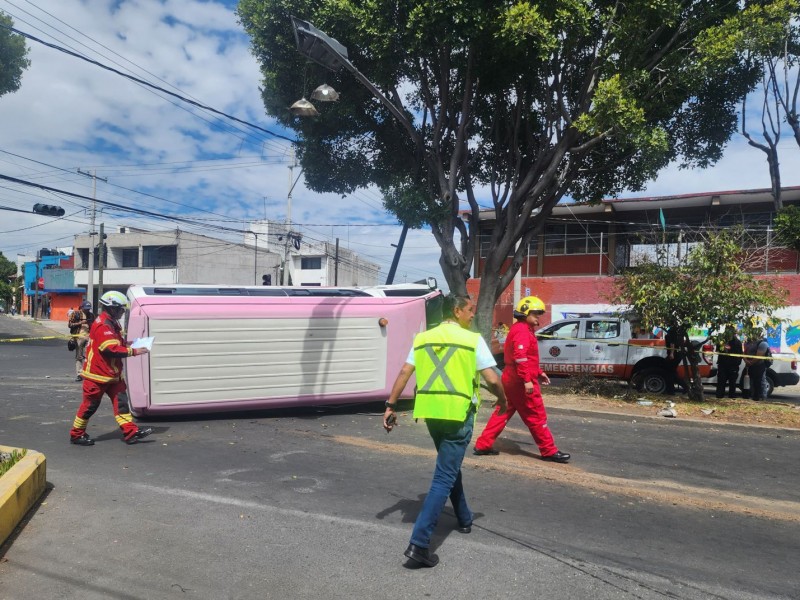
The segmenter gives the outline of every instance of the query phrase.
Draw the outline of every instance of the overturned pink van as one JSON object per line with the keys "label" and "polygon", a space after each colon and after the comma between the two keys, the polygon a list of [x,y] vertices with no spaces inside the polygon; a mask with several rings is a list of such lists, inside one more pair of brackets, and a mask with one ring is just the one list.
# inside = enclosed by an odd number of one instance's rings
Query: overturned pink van
{"label": "overturned pink van", "polygon": [[[125,362],[132,414],[141,416],[373,402],[386,399],[410,349],[414,335],[441,320],[441,292],[435,291],[421,297],[373,297],[359,290],[339,288],[304,288],[178,285],[172,286],[133,286],[127,291],[131,306],[127,319],[127,339],[154,337],[151,353]],[[404,392],[404,397],[413,397],[413,379]]]}

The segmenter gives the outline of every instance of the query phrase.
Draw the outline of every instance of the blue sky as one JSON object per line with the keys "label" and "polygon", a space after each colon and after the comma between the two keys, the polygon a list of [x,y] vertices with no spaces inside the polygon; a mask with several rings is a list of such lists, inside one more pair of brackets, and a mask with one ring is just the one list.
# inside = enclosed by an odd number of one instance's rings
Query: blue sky
{"label": "blue sky", "polygon": [[[20,91],[0,97],[0,174],[92,197],[92,180],[77,171],[94,172],[108,182],[98,181],[97,198],[155,212],[196,218],[206,225],[179,227],[214,237],[213,224],[243,230],[254,219],[285,220],[291,161],[291,144],[184,103],[90,64],[30,41],[31,67],[25,73]],[[265,115],[259,94],[260,74],[246,35],[235,20],[235,2],[175,0],[0,0],[0,9],[14,18],[16,28],[196,101],[291,138],[293,133],[281,130]],[[339,242],[382,267],[381,278],[386,276],[400,232],[395,218],[383,210],[377,190],[361,190],[346,198],[309,192],[301,176],[292,193],[292,221],[306,238]],[[41,247],[71,246],[74,235],[89,232],[89,202],[0,181],[0,205],[29,210],[35,202],[63,205],[68,216],[61,220],[0,210],[0,251],[13,261],[17,254],[34,254]],[[639,196],[770,187],[764,156],[737,136],[718,166],[704,171],[680,171],[670,167]],[[444,282],[438,265],[439,249],[429,231],[410,231],[395,281],[413,281],[432,274]],[[120,224],[155,229],[176,228],[176,223],[152,220],[106,207],[97,217],[109,230]],[[784,185],[800,185],[800,151],[785,133],[781,158]]]}

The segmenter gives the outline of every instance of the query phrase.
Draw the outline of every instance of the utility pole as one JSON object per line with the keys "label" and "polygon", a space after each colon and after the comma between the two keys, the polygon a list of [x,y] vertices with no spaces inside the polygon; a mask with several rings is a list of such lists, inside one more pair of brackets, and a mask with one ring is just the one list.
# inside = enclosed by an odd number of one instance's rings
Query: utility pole
{"label": "utility pole", "polygon": [[292,192],[303,173],[304,169],[301,168],[296,179],[294,177],[293,171],[298,165],[294,148],[291,148],[291,163],[289,167],[290,172],[289,179],[289,188],[287,196],[287,209],[284,256],[283,263],[283,269],[281,275],[281,285],[289,284],[290,274],[286,272],[288,268],[289,248],[289,244],[294,242],[294,235],[291,228],[292,222]]}
{"label": "utility pole", "polygon": [[339,256],[339,239],[337,236],[336,240],[335,253],[335,258],[334,262],[335,266],[334,275],[334,285],[338,287],[338,278]]}
{"label": "utility pole", "polygon": [[255,240],[254,253],[254,285],[258,285],[257,277],[257,273],[258,269],[257,270],[258,248],[258,233],[254,231],[255,227],[254,226],[252,232],[254,236]]}
{"label": "utility pole", "polygon": [[[93,179],[93,191],[90,222],[90,238],[88,262],[87,300],[92,304],[94,314],[98,314],[94,303],[94,234],[96,207],[96,183],[98,178],[94,169],[91,173],[83,171],[79,168],[78,173]],[[107,178],[100,178],[102,181],[107,182]]]}
{"label": "utility pole", "polygon": [[397,245],[392,244],[396,249],[385,284],[387,285],[393,284],[398,264],[404,245],[408,229],[408,225],[404,223],[399,241]]}
{"label": "utility pole", "polygon": [[39,301],[39,275],[40,269],[41,253],[37,254],[35,275],[34,282],[34,299],[32,313],[32,318],[37,320],[37,316]]}
{"label": "utility pole", "polygon": [[[99,228],[98,261],[98,299],[101,298],[104,292],[103,277],[103,272],[105,259],[104,228],[104,223],[101,223]],[[92,248],[92,255],[94,252],[94,248]]]}
{"label": "utility pole", "polygon": [[[289,189],[287,197],[287,213],[286,217],[287,231],[291,228],[292,218],[292,192],[297,182],[294,178],[293,171],[298,166],[294,146],[291,149],[291,163],[288,168],[290,172],[289,177]],[[297,179],[302,175],[302,168]]]}

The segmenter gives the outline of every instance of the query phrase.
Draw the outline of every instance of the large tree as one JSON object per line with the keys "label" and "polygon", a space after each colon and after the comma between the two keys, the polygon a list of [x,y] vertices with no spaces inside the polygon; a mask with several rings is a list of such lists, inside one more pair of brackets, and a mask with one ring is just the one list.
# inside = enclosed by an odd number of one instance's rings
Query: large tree
{"label": "large tree", "polygon": [[709,336],[713,339],[729,324],[749,324],[753,316],[770,317],[776,309],[785,306],[787,291],[774,286],[774,281],[756,278],[747,271],[762,266],[756,261],[763,261],[763,249],[749,248],[744,229],[735,229],[718,233],[711,232],[678,265],[670,266],[666,260],[650,261],[627,271],[617,280],[615,296],[610,299],[613,303],[625,306],[638,315],[646,327],[674,328],[683,354],[687,357],[693,384],[689,389],[690,399],[703,400],[703,389],[698,370],[699,356],[687,333],[695,326],[708,326]]}
{"label": "large tree", "polygon": [[7,29],[14,26],[12,19],[0,11],[0,96],[10,92],[14,92],[19,89],[23,71],[31,64],[27,57],[28,51],[23,37]]}
{"label": "large tree", "polygon": [[800,91],[800,73],[797,68],[800,63],[800,2],[796,0],[767,0],[750,4],[743,11],[728,18],[718,26],[710,29],[700,38],[699,46],[708,62],[720,61],[726,64],[734,55],[743,63],[756,66],[762,71],[761,86],[741,98],[741,133],[750,145],[765,154],[776,212],[782,208],[779,145],[784,125],[788,125],[796,142],[800,147],[800,115],[798,111],[798,95]]}
{"label": "large tree", "polygon": [[0,251],[0,304],[3,304],[5,309],[8,311],[14,302],[14,288],[13,284],[16,278],[17,269],[16,264],[8,260]]}
{"label": "large tree", "polygon": [[[310,189],[345,194],[373,184],[383,191],[386,207],[412,228],[429,225],[441,249],[440,264],[452,292],[463,293],[472,270],[479,210],[488,208],[496,221],[482,275],[477,317],[481,329],[487,333],[495,303],[521,265],[529,243],[561,198],[593,200],[627,189],[638,189],[670,161],[678,159],[686,166],[706,166],[717,160],[736,125],[736,101],[758,81],[759,70],[732,57],[706,62],[694,43],[703,32],[738,13],[737,4],[721,0],[606,1],[598,0],[489,1],[469,0],[239,0],[238,16],[252,39],[252,49],[261,64],[265,111],[298,134],[298,150]],[[302,57],[296,49],[289,14],[307,20],[348,47],[350,60],[395,106],[391,112],[347,71],[332,73]],[[319,107],[323,114],[314,120],[292,116],[288,106],[325,80],[343,95],[339,103]]]}

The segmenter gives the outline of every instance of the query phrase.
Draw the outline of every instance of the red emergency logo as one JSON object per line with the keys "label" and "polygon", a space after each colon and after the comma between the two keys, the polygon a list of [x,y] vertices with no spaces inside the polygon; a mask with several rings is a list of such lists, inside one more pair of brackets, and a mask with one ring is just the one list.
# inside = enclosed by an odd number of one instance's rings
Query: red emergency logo
{"label": "red emergency logo", "polygon": [[557,357],[559,356],[561,352],[559,347],[554,346],[549,349],[549,354],[553,357]]}

